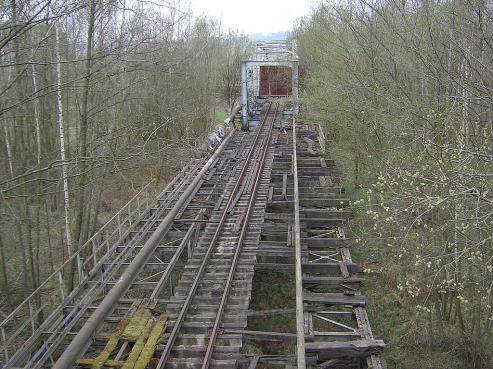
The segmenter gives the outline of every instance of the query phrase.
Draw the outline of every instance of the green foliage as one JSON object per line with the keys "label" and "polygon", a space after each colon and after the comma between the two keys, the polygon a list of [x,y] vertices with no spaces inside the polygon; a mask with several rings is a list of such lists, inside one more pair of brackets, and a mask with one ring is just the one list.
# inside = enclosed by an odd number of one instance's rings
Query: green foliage
{"label": "green foliage", "polygon": [[230,115],[226,112],[221,111],[217,111],[213,113],[213,118],[215,123],[220,123],[224,122],[224,120]]}
{"label": "green foliage", "polygon": [[376,331],[391,344],[386,356],[390,368],[484,368],[493,366],[492,354],[487,348],[493,346],[493,226],[493,201],[491,190],[493,183],[493,132],[491,124],[493,108],[486,100],[491,96],[493,48],[483,42],[493,34],[493,24],[483,17],[492,10],[485,2],[440,2],[408,3],[351,1],[343,5],[321,5],[309,18],[302,20],[295,33],[306,74],[304,97],[309,118],[323,124],[327,130],[331,153],[343,166],[345,175],[343,179],[354,201],[356,219],[352,223],[356,249],[372,262],[365,266],[371,277],[367,293],[374,298],[371,314]]}

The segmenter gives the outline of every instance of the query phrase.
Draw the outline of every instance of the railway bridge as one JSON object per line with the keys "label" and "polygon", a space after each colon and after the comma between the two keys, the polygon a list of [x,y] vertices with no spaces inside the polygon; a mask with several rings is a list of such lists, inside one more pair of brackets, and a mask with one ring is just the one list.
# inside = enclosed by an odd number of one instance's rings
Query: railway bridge
{"label": "railway bridge", "polygon": [[[320,368],[381,369],[379,355],[385,344],[373,336],[361,291],[360,267],[351,257],[345,234],[346,221],[350,216],[350,203],[340,185],[340,173],[331,158],[321,126],[297,119],[297,63],[295,47],[287,42],[259,43],[256,58],[245,62],[243,70],[243,102],[226,121],[216,146],[201,158],[192,160],[153,200],[139,193],[74,255],[7,317],[0,325],[0,361],[4,368],[203,368]],[[293,71],[291,97],[260,97],[254,69],[264,65],[288,66]],[[64,281],[66,267],[75,268],[75,288],[68,294]],[[233,129],[234,122],[241,113],[243,130]]]}

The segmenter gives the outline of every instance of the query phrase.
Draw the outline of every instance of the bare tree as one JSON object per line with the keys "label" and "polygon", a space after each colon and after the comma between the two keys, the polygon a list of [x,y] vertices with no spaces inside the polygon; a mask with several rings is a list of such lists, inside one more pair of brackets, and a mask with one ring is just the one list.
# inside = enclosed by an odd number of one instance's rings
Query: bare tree
{"label": "bare tree", "polygon": [[[73,255],[76,250],[74,247],[71,233],[70,197],[68,183],[68,164],[66,160],[65,149],[64,119],[63,112],[62,83],[61,67],[60,42],[59,25],[55,23],[55,34],[56,42],[55,46],[56,62],[56,70],[57,112],[58,110],[57,119],[58,127],[59,131],[60,159],[62,163],[61,169],[63,186],[64,210],[65,234],[65,239],[69,257]],[[73,270],[68,270],[68,288],[72,290],[73,280]]]}

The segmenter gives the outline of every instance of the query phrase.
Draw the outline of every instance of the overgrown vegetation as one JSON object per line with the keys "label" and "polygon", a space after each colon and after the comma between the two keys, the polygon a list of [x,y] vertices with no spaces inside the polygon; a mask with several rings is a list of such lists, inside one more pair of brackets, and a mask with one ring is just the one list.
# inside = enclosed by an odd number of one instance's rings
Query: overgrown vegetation
{"label": "overgrown vegetation", "polygon": [[[148,188],[149,198],[192,157],[197,146],[215,123],[225,115],[213,112],[229,110],[237,101],[238,88],[235,76],[239,76],[239,66],[248,46],[247,38],[234,33],[224,35],[215,21],[204,18],[194,18],[190,11],[166,2],[11,0],[0,4],[0,210],[0,310],[5,315],[63,261],[75,253],[102,224],[143,185],[154,179],[154,185]],[[71,287],[71,270],[66,270],[67,292]]]}
{"label": "overgrown vegetation", "polygon": [[[252,294],[250,305],[250,309],[256,311],[295,308],[296,297],[294,273],[288,272],[262,271],[256,271],[254,276]],[[273,332],[292,333],[296,333],[296,317],[294,312],[292,313],[283,313],[266,316],[252,316],[248,318],[248,330]],[[243,348],[244,353],[265,354],[265,355],[288,354],[292,355],[295,351],[295,343],[287,344],[284,342],[271,342],[247,341]]]}
{"label": "overgrown vegetation", "polygon": [[376,334],[390,344],[385,356],[388,368],[493,368],[493,324],[493,196],[493,139],[492,112],[493,8],[491,2],[479,1],[404,2],[355,0],[335,5],[324,3],[298,25],[295,35],[306,74],[304,98],[307,115],[323,124],[329,135],[332,153],[344,167],[346,186],[353,189],[357,218],[352,222],[356,260],[367,260],[366,269],[370,275],[365,291],[370,297],[370,314]]}

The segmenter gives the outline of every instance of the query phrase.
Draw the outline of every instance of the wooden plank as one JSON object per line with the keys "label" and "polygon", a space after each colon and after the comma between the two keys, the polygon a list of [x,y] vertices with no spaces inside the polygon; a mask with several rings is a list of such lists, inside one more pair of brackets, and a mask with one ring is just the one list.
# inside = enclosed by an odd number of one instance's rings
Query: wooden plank
{"label": "wooden plank", "polygon": [[[344,219],[333,219],[311,218],[300,218],[303,225],[309,228],[329,228],[331,229],[340,226],[344,223]],[[286,223],[277,223],[265,222],[262,226],[262,232],[287,232],[288,224],[287,222],[292,219],[286,219]],[[273,220],[284,220],[282,219],[270,219]]]}
{"label": "wooden plank", "polygon": [[259,361],[260,357],[257,355],[252,358],[248,367],[248,369],[253,369],[257,368],[257,365]]}
{"label": "wooden plank", "polygon": [[122,369],[134,369],[135,366],[140,357],[148,336],[152,328],[153,322],[154,322],[152,318],[148,319],[140,333],[140,335],[133,346],[131,351],[126,360],[124,365],[123,365]]}
{"label": "wooden plank", "polygon": [[348,278],[350,275],[347,265],[347,263],[343,262],[339,262],[341,273],[344,278]]}
{"label": "wooden plank", "polygon": [[263,233],[279,232],[284,234],[289,231],[288,230],[288,224],[286,223],[267,223],[267,222],[262,224],[261,228]]}
{"label": "wooden plank", "polygon": [[[340,263],[332,262],[330,263],[303,263],[302,268],[303,266],[303,272],[307,273],[311,272],[316,273],[320,273],[324,272],[338,274],[340,273]],[[362,268],[358,264],[352,263],[345,263],[348,271],[352,274],[355,274],[362,271]]]}
{"label": "wooden plank", "polygon": [[329,168],[325,167],[301,167],[300,166],[299,171],[300,176],[306,176],[315,177],[326,176],[330,175]]}
{"label": "wooden plank", "polygon": [[349,200],[344,198],[338,199],[334,198],[330,198],[316,199],[318,198],[311,199],[301,198],[300,201],[300,205],[304,206],[329,207],[341,208],[342,207],[348,207],[349,205]]}
{"label": "wooden plank", "polygon": [[307,284],[312,284],[325,286],[331,288],[339,287],[343,287],[346,285],[357,287],[361,286],[363,282],[362,279],[353,277],[347,278],[336,277],[316,276],[303,276],[303,282]]}
{"label": "wooden plank", "polygon": [[273,248],[270,248],[258,249],[257,253],[257,256],[272,256],[287,257],[292,256],[296,253],[295,252],[294,248],[284,247],[277,247]]}
{"label": "wooden plank", "polygon": [[[310,212],[308,215],[307,209],[303,209],[300,214],[301,214],[300,220],[306,223],[308,227],[338,226],[342,226],[348,215],[340,211],[320,212]],[[278,220],[293,221],[294,219],[294,215],[287,213],[265,213],[264,219],[269,220]]]}
{"label": "wooden plank", "polygon": [[325,227],[330,227],[330,228],[343,225],[344,223],[344,219],[340,218],[309,218],[301,217],[302,221],[306,223],[307,227],[311,228],[312,227],[316,227],[320,228]]}
{"label": "wooden plank", "polygon": [[[297,337],[297,369],[306,369],[305,339],[304,310],[303,298],[302,271],[302,266],[303,258],[301,238],[300,213],[300,205],[297,154],[297,139],[295,119],[293,118],[292,122],[293,140],[293,147],[294,201],[294,210],[295,222],[293,226],[294,240],[294,244],[296,252],[295,261],[296,301],[296,315]],[[309,150],[311,150],[311,145],[309,145]]]}
{"label": "wooden plank", "polygon": [[328,369],[334,366],[339,363],[340,363],[340,360],[336,359],[331,359],[329,360],[324,362],[318,365],[318,369]]}
{"label": "wooden plank", "polygon": [[281,271],[294,271],[295,267],[294,263],[292,264],[271,263],[256,263],[255,266],[255,270],[260,270]]}
{"label": "wooden plank", "polygon": [[362,334],[363,337],[367,339],[374,339],[373,335],[368,318],[367,314],[365,309],[361,308],[356,308],[355,311],[355,316],[357,320],[358,326],[359,329]]}
{"label": "wooden plank", "polygon": [[81,365],[89,366],[93,369],[100,369],[104,366],[106,361],[110,358],[113,352],[116,348],[120,339],[120,335],[124,332],[131,320],[131,315],[135,311],[135,306],[132,306],[128,314],[121,318],[114,332],[109,336],[106,344],[104,349],[100,352],[98,356],[94,358],[82,358],[76,361]]}
{"label": "wooden plank", "polygon": [[320,124],[318,124],[318,140],[321,148],[323,152],[324,155],[326,150],[325,143],[325,135],[322,128]]}
{"label": "wooden plank", "polygon": [[296,334],[290,333],[276,332],[256,331],[246,330],[224,329],[223,332],[227,334],[241,334],[245,338],[256,340],[273,341],[296,342]]}
{"label": "wooden plank", "polygon": [[[314,218],[300,217],[300,220],[305,223],[308,228],[332,228],[343,225],[345,220],[340,217],[326,218]],[[262,225],[262,229],[268,230],[271,228],[282,228],[278,231],[285,231],[286,223],[271,223],[267,222]],[[294,217],[285,217],[285,213],[278,214],[283,216],[276,217],[272,215],[269,215],[264,218],[268,221],[271,220],[285,220],[286,222],[294,220]]]}
{"label": "wooden plank", "polygon": [[[304,207],[308,207],[331,208],[343,208],[349,206],[349,200],[344,198],[338,199],[333,198],[317,199],[305,199],[301,198],[300,201],[300,205]],[[272,206],[277,208],[282,209],[289,207],[294,203],[290,200],[272,200]]]}
{"label": "wooden plank", "polygon": [[317,352],[319,356],[319,359],[325,360],[329,359],[347,357],[363,357],[378,353],[384,349],[385,345],[382,340],[353,340],[349,341],[341,341],[319,342],[310,342],[306,344],[306,352]]}
{"label": "wooden plank", "polygon": [[286,199],[287,201],[287,173],[284,173],[283,176],[282,191],[282,195],[285,201]]}
{"label": "wooden plank", "polygon": [[[325,198],[341,198],[340,193],[337,191],[331,190],[317,186],[313,186],[313,184],[305,184],[304,187],[306,187],[304,190],[299,192],[300,199],[307,198],[316,198],[320,197]],[[286,190],[288,192],[294,188],[294,187],[288,183]],[[292,195],[288,195],[288,198],[294,196]]]}
{"label": "wooden plank", "polygon": [[247,316],[273,316],[278,315],[291,314],[295,312],[295,308],[285,308],[283,309],[279,309],[261,310],[255,311],[257,310],[248,310],[247,312]]}
{"label": "wooden plank", "polygon": [[287,243],[288,247],[291,247],[293,244],[293,228],[291,224],[287,225]]}
{"label": "wooden plank", "polygon": [[218,199],[215,205],[214,206],[213,210],[216,211],[218,211],[224,198],[224,196],[225,195],[221,194]]}
{"label": "wooden plank", "polygon": [[[321,186],[329,186],[331,183],[330,176],[320,176],[319,179]],[[319,158],[320,162],[320,166],[324,168],[328,167],[327,166],[325,159],[322,157]]]}
{"label": "wooden plank", "polygon": [[341,209],[337,210],[331,210],[315,208],[306,207],[301,210],[301,213],[305,218],[339,218],[348,219],[352,217],[352,214],[350,210]]}
{"label": "wooden plank", "polygon": [[308,248],[315,247],[339,247],[344,246],[344,240],[335,238],[302,238],[301,240],[302,244],[305,244]]}
{"label": "wooden plank", "polygon": [[265,213],[264,214],[264,219],[267,220],[284,220],[288,221],[290,220],[294,220],[294,215],[289,213],[277,213],[267,212]]}
{"label": "wooden plank", "polygon": [[138,360],[134,368],[135,369],[145,369],[149,363],[153,356],[156,349],[157,344],[161,338],[161,335],[164,330],[166,322],[168,318],[166,314],[161,314],[158,319],[151,332],[141,352]]}
{"label": "wooden plank", "polygon": [[[302,266],[304,272],[324,273],[323,272],[334,274],[340,274],[340,267],[339,263],[303,263]],[[255,263],[255,270],[276,270],[280,271],[287,270],[285,271],[294,270],[294,263]],[[352,263],[347,265],[349,271],[353,274],[361,271],[361,266]]]}
{"label": "wooden plank", "polygon": [[320,303],[332,305],[344,305],[361,306],[365,306],[366,302],[365,298],[360,295],[346,295],[342,293],[303,293],[303,301],[307,302]]}

